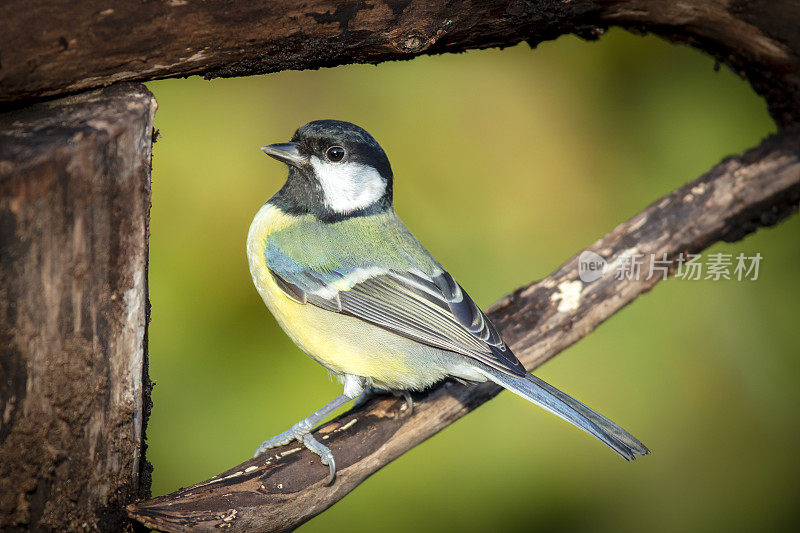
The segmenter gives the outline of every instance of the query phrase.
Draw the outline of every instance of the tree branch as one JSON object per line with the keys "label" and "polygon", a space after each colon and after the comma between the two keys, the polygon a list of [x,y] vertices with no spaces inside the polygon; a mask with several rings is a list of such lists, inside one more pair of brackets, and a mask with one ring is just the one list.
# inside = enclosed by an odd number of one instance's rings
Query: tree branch
{"label": "tree branch", "polygon": [[[168,531],[212,531],[220,527],[235,531],[284,531],[294,528],[331,506],[380,468],[498,394],[501,389],[492,383],[464,386],[448,380],[416,396],[412,415],[404,414],[402,399],[389,398],[375,399],[332,420],[315,431],[316,437],[332,449],[338,464],[337,480],[330,486],[324,485],[328,470],[313,453],[295,444],[274,449],[270,454],[247,461],[211,479],[173,493],[129,506],[129,515],[152,528]],[[719,241],[733,242],[761,227],[775,224],[795,211],[800,201],[800,132],[795,131],[768,138],[760,146],[735,157],[727,158],[707,173],[657,201],[588,248],[613,264],[626,254],[644,254],[643,272],[648,272],[650,254],[673,261],[682,253],[695,253]],[[545,280],[520,289],[491,306],[490,316],[526,367],[532,370],[586,335],[627,304],[652,288],[661,277],[615,280],[614,268],[595,281],[585,283],[579,280],[577,253]]]}
{"label": "tree branch", "polygon": [[372,63],[468,49],[510,46],[526,40],[532,46],[570,32],[595,40],[610,26],[653,32],[673,41],[685,42],[705,51],[747,78],[766,99],[778,125],[787,125],[800,116],[800,20],[800,6],[792,0],[774,0],[768,3],[742,0],[685,0],[679,3],[666,0],[504,0],[429,2],[422,0],[378,0],[371,2],[324,0],[286,0],[281,2],[210,0],[199,2],[112,2],[97,0],[65,3],[59,0],[5,0],[0,29],[0,102],[9,102],[79,91],[120,81],[142,81],[199,74],[209,78],[260,74],[289,69],[310,69],[354,63]]}

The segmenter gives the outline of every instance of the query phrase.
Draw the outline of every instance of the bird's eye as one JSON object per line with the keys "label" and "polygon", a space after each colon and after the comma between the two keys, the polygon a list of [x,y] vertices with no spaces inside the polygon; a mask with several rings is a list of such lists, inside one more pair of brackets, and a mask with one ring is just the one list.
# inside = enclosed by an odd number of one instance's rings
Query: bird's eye
{"label": "bird's eye", "polygon": [[337,146],[333,146],[328,148],[326,152],[326,156],[330,161],[334,162],[338,162],[342,160],[345,154],[344,148]]}

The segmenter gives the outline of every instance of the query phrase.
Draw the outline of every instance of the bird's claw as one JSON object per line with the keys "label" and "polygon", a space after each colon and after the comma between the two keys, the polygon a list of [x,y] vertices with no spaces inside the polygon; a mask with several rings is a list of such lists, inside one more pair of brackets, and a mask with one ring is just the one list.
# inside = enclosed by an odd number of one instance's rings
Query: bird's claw
{"label": "bird's claw", "polygon": [[320,456],[322,464],[329,466],[329,473],[327,484],[331,484],[335,480],[336,470],[336,466],[334,457],[330,449],[319,442],[311,435],[311,430],[307,425],[300,422],[288,430],[262,442],[255,451],[254,457],[261,455],[269,449],[285,445],[295,440],[303,444],[307,449]]}
{"label": "bird's claw", "polygon": [[409,391],[403,389],[400,394],[404,397],[406,404],[406,410],[405,417],[411,416],[413,413],[414,402],[412,397]]}
{"label": "bird's claw", "polygon": [[307,449],[320,456],[322,464],[329,466],[329,474],[327,482],[328,485],[332,484],[336,476],[336,464],[333,454],[329,448],[323,445],[318,441],[309,433],[302,437],[302,441]]}

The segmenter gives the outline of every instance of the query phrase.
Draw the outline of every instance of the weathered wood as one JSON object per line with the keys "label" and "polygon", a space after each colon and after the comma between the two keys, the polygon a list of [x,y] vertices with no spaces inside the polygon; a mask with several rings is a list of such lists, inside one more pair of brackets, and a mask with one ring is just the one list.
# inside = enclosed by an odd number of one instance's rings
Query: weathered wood
{"label": "weathered wood", "polygon": [[150,152],[155,99],[142,85],[124,85],[0,114],[0,418],[0,530],[123,531],[134,529],[123,508],[129,501],[149,495],[150,468],[142,456],[144,426],[149,409],[146,350],[147,298],[147,230],[150,202]]}
{"label": "weathered wood", "polygon": [[[283,531],[292,529],[328,508],[383,466],[495,396],[500,390],[495,384],[461,385],[448,381],[416,396],[413,412],[407,416],[403,410],[404,400],[392,398],[376,399],[337,418],[317,429],[316,437],[332,449],[338,464],[337,480],[330,486],[325,485],[328,470],[313,453],[294,444],[275,449],[266,455],[245,462],[213,478],[176,492],[129,506],[130,515],[150,527],[165,531],[213,531],[221,527],[233,531]],[[736,241],[759,227],[775,224],[795,211],[800,201],[800,134],[796,131],[767,139],[759,147],[725,160],[709,172],[659,200],[587,248],[613,264],[626,254],[645,253],[643,273],[648,272],[650,254],[673,261],[682,253],[695,253],[718,241]],[[491,307],[490,315],[527,368],[535,368],[586,335],[627,304],[649,290],[662,278],[617,279],[613,267],[602,278],[589,282],[580,281],[577,253],[548,278],[514,292]]]}
{"label": "weathered wood", "polygon": [[260,0],[229,0],[134,2],[91,0],[65,3],[57,0],[6,0],[0,26],[0,103],[79,91],[120,81],[146,80],[202,74],[207,77],[236,76],[355,63],[374,63],[429,54],[511,45],[524,41],[533,45],[569,32],[595,39],[609,26],[654,32],[676,42],[686,42],[709,53],[749,79],[758,92],[766,97],[773,116],[781,126],[793,122],[800,114],[800,4],[791,0],[731,0],[674,2],[670,0],[505,0],[430,2],[423,0],[381,0],[365,2],[326,0],[267,2]]}

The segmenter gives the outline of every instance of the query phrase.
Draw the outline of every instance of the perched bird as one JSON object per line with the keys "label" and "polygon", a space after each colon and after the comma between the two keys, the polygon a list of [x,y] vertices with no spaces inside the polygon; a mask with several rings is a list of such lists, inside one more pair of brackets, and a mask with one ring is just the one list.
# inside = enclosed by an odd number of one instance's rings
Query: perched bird
{"label": "perched bird", "polygon": [[352,123],[331,120],[309,122],[297,130],[290,142],[263,146],[262,151],[289,166],[288,178],[282,188],[260,208],[250,227],[247,242],[249,266],[255,286],[282,328],[302,350],[341,379],[344,393],[290,429],[262,443],[254,455],[296,439],[320,457],[330,470],[330,482],[334,479],[336,467],[332,452],[312,437],[311,430],[335,410],[372,388],[394,391],[422,390],[449,376],[471,382],[492,381],[587,431],[627,460],[650,452],[642,443],[613,422],[526,371],[490,321],[456,281],[416,239],[393,210],[393,173],[385,152],[370,134]]}

